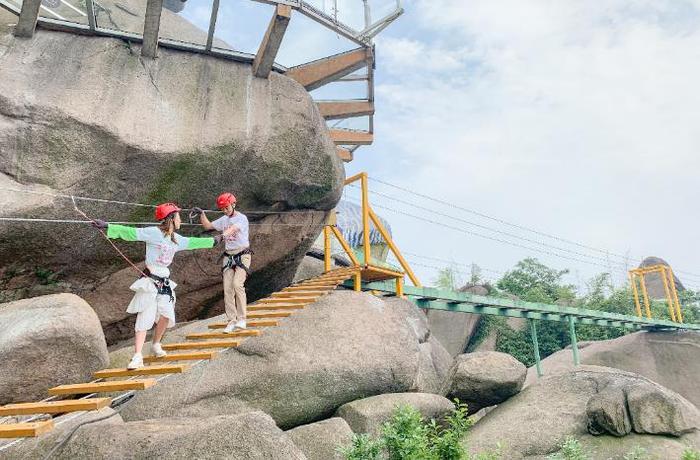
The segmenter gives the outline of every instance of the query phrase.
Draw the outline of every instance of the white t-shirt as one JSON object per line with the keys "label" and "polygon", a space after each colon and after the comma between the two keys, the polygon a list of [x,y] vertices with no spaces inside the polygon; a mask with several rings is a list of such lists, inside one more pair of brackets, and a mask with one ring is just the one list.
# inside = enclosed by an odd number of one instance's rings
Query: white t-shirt
{"label": "white t-shirt", "polygon": [[233,216],[231,217],[224,215],[212,222],[212,226],[221,233],[234,224],[238,229],[238,231],[229,236],[225,237],[225,249],[228,251],[239,251],[249,247],[249,225],[247,217],[243,214],[237,211],[235,211]]}
{"label": "white t-shirt", "polygon": [[189,239],[176,233],[174,234],[177,244],[173,242],[169,236],[165,236],[159,228],[155,227],[136,228],[136,233],[138,241],[142,241],[146,243],[146,252],[145,261],[146,265],[155,276],[166,277],[170,276],[169,266],[172,262],[176,252],[188,249]]}

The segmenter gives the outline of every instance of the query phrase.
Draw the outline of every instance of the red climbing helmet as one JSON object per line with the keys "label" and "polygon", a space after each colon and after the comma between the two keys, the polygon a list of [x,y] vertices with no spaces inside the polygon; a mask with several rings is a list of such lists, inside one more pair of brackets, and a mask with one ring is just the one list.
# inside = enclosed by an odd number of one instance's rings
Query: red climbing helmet
{"label": "red climbing helmet", "polygon": [[155,216],[156,220],[161,221],[168,217],[171,213],[178,212],[182,209],[173,203],[165,203],[157,206],[155,210]]}
{"label": "red climbing helmet", "polygon": [[223,209],[232,204],[236,204],[237,201],[235,196],[232,193],[226,192],[218,196],[217,201],[217,206],[219,209]]}

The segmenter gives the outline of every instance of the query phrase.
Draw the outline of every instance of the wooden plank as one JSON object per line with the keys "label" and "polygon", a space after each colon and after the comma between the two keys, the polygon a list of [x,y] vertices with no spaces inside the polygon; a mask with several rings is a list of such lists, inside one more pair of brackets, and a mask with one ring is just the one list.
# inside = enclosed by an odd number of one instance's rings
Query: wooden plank
{"label": "wooden plank", "polygon": [[99,410],[110,405],[112,398],[89,398],[91,399],[68,400],[41,402],[20,403],[10,404],[0,407],[0,416],[11,416],[41,414],[57,414],[73,412]]}
{"label": "wooden plank", "polygon": [[300,310],[304,308],[308,304],[264,304],[262,305],[252,305],[247,307],[248,311],[255,311],[278,310]]}
{"label": "wooden plank", "polygon": [[337,146],[336,149],[338,157],[344,162],[349,162],[353,161],[354,157],[354,153],[348,149],[341,147]]}
{"label": "wooden plank", "polygon": [[52,430],[54,426],[52,420],[45,421],[26,423],[4,424],[0,424],[0,438],[13,438],[32,437],[36,437]]}
{"label": "wooden plank", "polygon": [[287,76],[293,78],[309,91],[313,90],[338,79],[368,65],[372,59],[372,49],[362,47],[294,67],[289,69],[286,73]]}
{"label": "wooden plank", "polygon": [[187,339],[227,339],[238,334],[244,334],[247,336],[258,336],[262,334],[262,330],[245,330],[243,331],[237,331],[233,333],[215,332],[211,332],[193,333],[186,336]]}
{"label": "wooden plank", "polygon": [[229,339],[231,340],[202,341],[200,342],[192,342],[176,343],[162,344],[162,348],[165,350],[187,350],[196,349],[219,348],[229,348],[239,346],[241,342],[240,340]]}
{"label": "wooden plank", "polygon": [[330,120],[373,115],[375,111],[373,102],[367,101],[354,101],[321,101],[317,103],[320,113],[325,119]]}
{"label": "wooden plank", "polygon": [[315,286],[310,286],[298,285],[292,286],[285,288],[284,292],[294,293],[298,291],[303,291],[311,289],[319,290],[322,289],[327,293],[333,290],[337,287],[336,283],[326,283]]}
{"label": "wooden plank", "polygon": [[277,298],[294,297],[298,295],[301,296],[311,296],[309,295],[322,296],[328,293],[326,290],[306,290],[304,291],[295,291],[297,292],[282,291],[271,294],[270,298]]}
{"label": "wooden plank", "polygon": [[[279,321],[272,319],[262,319],[258,320],[247,320],[247,327],[274,327],[279,325]],[[225,328],[228,323],[226,322],[215,323],[209,324],[208,329],[218,329]]]}
{"label": "wooden plank", "polygon": [[371,145],[373,142],[373,134],[367,131],[358,131],[346,129],[330,129],[329,132],[331,139],[336,145]]}
{"label": "wooden plank", "polygon": [[289,5],[277,4],[273,15],[260,45],[252,66],[252,72],[256,77],[267,78],[271,71],[276,57],[291,17],[291,8]]}
{"label": "wooden plank", "polygon": [[71,384],[54,387],[48,390],[48,394],[53,396],[58,395],[84,394],[136,390],[144,390],[156,384],[155,379],[142,379],[138,380],[129,380],[106,382]]}
{"label": "wooden plank", "polygon": [[102,378],[123,377],[143,375],[151,375],[170,374],[183,373],[190,367],[185,364],[176,364],[174,365],[167,365],[149,366],[138,369],[132,370],[124,368],[120,368],[106,369],[95,372],[93,375],[96,379]]}
{"label": "wooden plank", "polygon": [[210,360],[216,358],[217,352],[215,351],[195,351],[197,352],[174,353],[166,355],[168,356],[162,357],[148,356],[144,357],[144,362],[149,363],[166,362],[183,361],[206,360]]}
{"label": "wooden plank", "polygon": [[283,318],[291,316],[292,312],[259,312],[257,313],[251,313],[247,315],[247,318],[252,319],[275,318]]}
{"label": "wooden plank", "polygon": [[306,304],[315,302],[320,296],[300,296],[288,297],[282,300],[275,298],[267,298],[259,300],[256,304]]}

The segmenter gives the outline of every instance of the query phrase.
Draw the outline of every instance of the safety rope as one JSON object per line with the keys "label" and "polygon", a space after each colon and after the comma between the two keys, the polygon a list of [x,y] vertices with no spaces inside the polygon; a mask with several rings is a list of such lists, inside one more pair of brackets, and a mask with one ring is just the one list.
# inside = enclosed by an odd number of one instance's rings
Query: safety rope
{"label": "safety rope", "polygon": [[[44,223],[58,223],[81,224],[90,224],[94,221],[88,220],[54,219],[38,218],[8,217],[0,217],[0,222],[21,222]],[[125,225],[149,225],[156,226],[160,224],[157,222],[144,222],[122,221],[110,221],[107,223]],[[249,226],[279,226],[299,227],[306,226],[302,224],[276,223],[249,223]],[[186,226],[200,226],[201,224],[183,222],[181,225]],[[306,225],[311,228],[317,226],[325,226],[325,223],[324,223]]]}
{"label": "safety rope", "polygon": [[[108,236],[106,232],[102,228],[96,227],[97,229],[121,257],[137,272],[143,277],[148,278],[148,275],[129,259],[116,245]],[[71,196],[71,200],[74,208],[76,212],[85,218],[95,223],[95,220],[91,218],[78,207],[74,197]]]}
{"label": "safety rope", "polygon": [[[156,208],[156,205],[124,201],[97,198],[41,191],[16,189],[14,188],[0,187],[0,191],[40,195],[75,200],[89,201],[110,204],[151,208]],[[283,214],[304,213],[309,211],[301,210],[290,210],[288,211],[245,211],[245,214],[256,215],[268,215]],[[201,209],[205,212],[216,213],[222,214],[223,212],[219,210]],[[191,211],[195,208],[182,208],[183,211]]]}

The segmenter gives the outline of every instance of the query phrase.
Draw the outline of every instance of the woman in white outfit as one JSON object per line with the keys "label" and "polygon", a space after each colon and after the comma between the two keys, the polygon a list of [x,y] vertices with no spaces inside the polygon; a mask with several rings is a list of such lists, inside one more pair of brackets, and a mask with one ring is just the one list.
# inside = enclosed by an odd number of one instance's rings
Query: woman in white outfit
{"label": "woman in white outfit", "polygon": [[160,222],[159,226],[140,228],[111,224],[101,220],[95,220],[94,226],[101,229],[106,229],[107,236],[112,239],[121,239],[127,241],[140,241],[146,243],[145,269],[142,276],[130,287],[135,293],[126,312],[137,314],[135,329],[135,353],[127,368],[132,369],[143,367],[142,349],[149,329],[156,325],[152,340],[152,351],[155,356],[162,357],[167,355],[160,343],[166,329],[175,326],[175,298],[174,289],[177,285],[169,279],[170,272],[169,268],[177,251],[212,248],[222,240],[223,235],[202,238],[182,236],[174,232],[181,227],[180,208],[171,202],[156,206],[155,217]]}

